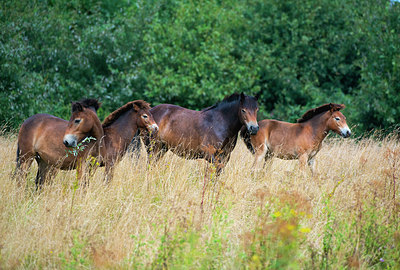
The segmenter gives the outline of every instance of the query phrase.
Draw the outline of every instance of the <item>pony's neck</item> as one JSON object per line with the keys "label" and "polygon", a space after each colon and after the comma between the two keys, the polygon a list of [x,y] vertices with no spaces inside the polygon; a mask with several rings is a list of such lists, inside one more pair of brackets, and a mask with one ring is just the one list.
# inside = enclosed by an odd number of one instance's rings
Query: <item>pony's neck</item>
{"label": "pony's neck", "polygon": [[96,142],[99,142],[102,138],[104,136],[104,132],[100,121],[95,111],[90,109],[88,109],[85,111],[88,116],[88,118],[92,118],[92,120],[94,123],[91,130],[90,135],[90,137],[94,137],[96,140]]}
{"label": "pony's neck", "polygon": [[327,112],[321,113],[315,116],[306,122],[305,123],[310,125],[311,126],[313,131],[313,135],[316,140],[320,142],[327,136],[330,130],[328,127],[327,123],[329,119],[329,111]]}
{"label": "pony's neck", "polygon": [[239,118],[239,101],[235,101],[224,104],[223,104],[219,107],[215,108],[215,110],[217,110],[223,114],[224,115],[225,123],[227,123],[227,129],[231,132],[229,133],[233,133],[237,134],[241,128],[243,124],[241,122]]}
{"label": "pony's neck", "polygon": [[110,145],[114,142],[116,142],[115,146],[116,145],[129,145],[133,137],[137,130],[137,114],[131,110],[121,115],[112,123],[108,126],[104,128],[105,141],[106,145]]}
{"label": "pony's neck", "polygon": [[98,120],[95,120],[96,124],[93,126],[91,134],[91,137],[93,137],[97,140],[94,143],[94,145],[96,153],[95,155],[99,155],[97,154],[103,155],[104,141],[103,142],[104,136],[104,131],[100,121],[97,116],[96,112],[93,112],[93,117]]}
{"label": "pony's neck", "polygon": [[98,141],[100,141],[104,136],[104,132],[100,122],[99,121],[99,125],[95,125],[93,129],[93,137]]}

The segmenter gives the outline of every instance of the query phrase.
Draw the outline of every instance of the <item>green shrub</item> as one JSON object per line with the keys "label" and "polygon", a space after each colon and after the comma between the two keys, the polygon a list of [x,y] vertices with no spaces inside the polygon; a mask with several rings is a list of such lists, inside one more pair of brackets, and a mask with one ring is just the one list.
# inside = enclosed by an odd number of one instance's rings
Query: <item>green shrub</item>
{"label": "green shrub", "polygon": [[390,7],[388,1],[367,1],[363,6],[354,0],[257,1],[210,1],[190,2],[174,0],[149,1],[77,0],[18,1],[4,0],[0,6],[0,122],[14,128],[19,126],[23,120],[35,113],[49,113],[68,119],[70,102],[85,97],[99,98],[104,104],[99,113],[101,118],[130,100],[144,99],[155,105],[162,103],[173,103],[193,109],[201,109],[211,105],[230,93],[242,91],[259,96],[260,118],[270,117],[292,122],[308,109],[329,102],[347,104],[346,114],[351,126],[356,125],[359,132],[376,128],[394,128],[400,116],[399,66],[400,60],[398,37],[400,30],[400,7],[396,4]]}

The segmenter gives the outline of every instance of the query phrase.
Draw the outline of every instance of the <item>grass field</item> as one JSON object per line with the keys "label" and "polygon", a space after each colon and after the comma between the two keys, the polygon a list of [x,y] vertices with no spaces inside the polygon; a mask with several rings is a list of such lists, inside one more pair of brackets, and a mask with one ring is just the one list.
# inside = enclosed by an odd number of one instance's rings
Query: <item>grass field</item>
{"label": "grass field", "polygon": [[41,192],[36,192],[34,185],[36,165],[31,168],[26,184],[18,185],[10,176],[15,167],[16,137],[3,135],[0,140],[0,269],[100,269],[104,268],[123,269],[335,269],[357,268],[400,269],[400,185],[400,141],[394,136],[377,139],[342,139],[332,136],[326,141],[316,160],[317,175],[312,177],[309,171],[301,172],[297,161],[273,160],[267,170],[256,172],[251,171],[253,158],[242,142],[238,144],[227,167],[219,178],[204,177],[208,166],[205,161],[188,161],[169,153],[158,163],[148,167],[143,151],[139,161],[127,156],[118,164],[112,184],[104,185],[101,180],[104,169],[98,169],[85,191],[77,185],[74,171],[60,171],[52,182],[46,184]]}

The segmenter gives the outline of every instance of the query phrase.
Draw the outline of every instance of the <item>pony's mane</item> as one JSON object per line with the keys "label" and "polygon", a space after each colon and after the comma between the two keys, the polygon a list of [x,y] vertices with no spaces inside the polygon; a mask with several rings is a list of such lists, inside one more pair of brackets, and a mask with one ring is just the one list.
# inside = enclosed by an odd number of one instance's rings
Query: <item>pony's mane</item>
{"label": "pony's mane", "polygon": [[100,108],[101,104],[97,99],[84,99],[79,102],[80,103],[85,107],[88,108],[92,107],[93,108],[97,111]]}
{"label": "pony's mane", "polygon": [[85,98],[87,99],[83,99],[78,102],[72,102],[72,112],[84,110],[81,108],[88,108],[93,109],[97,112],[98,109],[100,108],[101,104],[97,99],[89,99]]}
{"label": "pony's mane", "polygon": [[297,119],[297,123],[302,123],[309,120],[315,116],[324,112],[332,110],[333,111],[338,111],[346,107],[344,106],[346,105],[340,104],[328,103],[330,104],[325,104],[323,105],[309,110],[305,113],[303,115],[301,118]]}
{"label": "pony's mane", "polygon": [[149,103],[146,102],[142,100],[137,100],[129,102],[116,110],[109,115],[105,118],[102,124],[103,128],[109,126],[113,123],[122,115],[126,112],[134,108],[135,105],[139,107],[141,109],[145,109],[149,110],[151,108]]}
{"label": "pony's mane", "polygon": [[234,94],[224,97],[224,99],[211,106],[204,109],[201,111],[203,112],[216,108],[231,102],[236,101],[240,99],[241,94],[235,93]]}

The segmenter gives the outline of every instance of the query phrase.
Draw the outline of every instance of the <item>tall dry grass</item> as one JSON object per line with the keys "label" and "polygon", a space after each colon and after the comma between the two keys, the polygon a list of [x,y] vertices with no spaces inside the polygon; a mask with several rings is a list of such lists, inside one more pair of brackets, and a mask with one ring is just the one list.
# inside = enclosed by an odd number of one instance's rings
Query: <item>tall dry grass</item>
{"label": "tall dry grass", "polygon": [[0,140],[0,268],[9,269],[19,268],[50,269],[120,268],[237,269],[283,268],[298,269],[355,267],[365,269],[371,267],[378,268],[399,267],[400,248],[399,209],[400,144],[397,137],[391,136],[379,139],[346,139],[332,138],[326,141],[316,160],[317,175],[312,177],[309,171],[301,172],[297,162],[274,159],[266,171],[252,172],[251,167],[253,158],[240,140],[226,168],[217,180],[205,172],[211,170],[205,161],[185,160],[169,153],[156,164],[148,165],[144,153],[136,160],[128,155],[117,165],[113,182],[107,186],[102,183],[103,168],[97,170],[87,189],[77,188],[74,171],[60,171],[51,183],[47,183],[39,193],[34,190],[35,166],[31,169],[26,183],[18,185],[10,176],[15,167],[16,138],[3,135]]}

